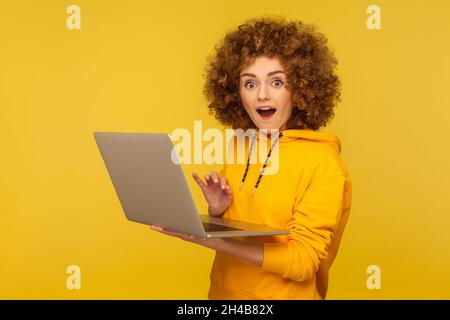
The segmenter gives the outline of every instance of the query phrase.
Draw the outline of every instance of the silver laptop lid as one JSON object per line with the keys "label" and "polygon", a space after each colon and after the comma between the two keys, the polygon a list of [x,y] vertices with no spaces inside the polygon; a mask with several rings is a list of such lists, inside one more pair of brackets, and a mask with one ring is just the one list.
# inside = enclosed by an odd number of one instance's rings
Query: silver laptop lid
{"label": "silver laptop lid", "polygon": [[201,237],[206,236],[194,202],[183,173],[181,166],[173,162],[171,156],[173,145],[168,134],[146,133],[129,133],[95,132],[94,136],[127,219],[144,224],[164,225],[167,229],[177,231],[189,230],[189,233]]}

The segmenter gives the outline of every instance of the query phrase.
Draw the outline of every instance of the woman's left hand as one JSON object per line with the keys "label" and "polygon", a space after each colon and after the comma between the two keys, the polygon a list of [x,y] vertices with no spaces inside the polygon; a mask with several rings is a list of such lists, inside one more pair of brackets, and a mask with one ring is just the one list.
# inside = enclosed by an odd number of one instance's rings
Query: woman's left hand
{"label": "woman's left hand", "polygon": [[159,226],[153,225],[152,224],[151,229],[167,235],[179,238],[183,240],[199,244],[207,247],[213,249],[217,249],[218,247],[218,243],[220,240],[220,238],[216,239],[201,238],[191,235],[186,234],[179,232],[167,230]]}
{"label": "woman's left hand", "polygon": [[239,257],[259,266],[262,266],[263,256],[263,245],[260,243],[256,243],[246,242],[238,240],[226,238],[200,238],[195,236],[173,231],[166,230],[159,226],[152,225],[151,229],[167,235],[179,238],[183,240],[191,242],[219,251]]}

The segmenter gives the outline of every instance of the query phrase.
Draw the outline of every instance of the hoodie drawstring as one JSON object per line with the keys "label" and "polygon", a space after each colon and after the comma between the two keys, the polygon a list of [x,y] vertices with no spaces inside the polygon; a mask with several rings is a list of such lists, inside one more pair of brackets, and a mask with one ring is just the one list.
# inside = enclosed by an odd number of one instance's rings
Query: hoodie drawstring
{"label": "hoodie drawstring", "polygon": [[[253,197],[258,187],[263,175],[264,171],[271,156],[271,153],[273,148],[280,138],[283,137],[283,132],[282,134],[281,130],[278,136],[272,144],[270,149],[267,155],[263,166],[260,172],[259,176],[252,192],[251,195]],[[252,151],[257,134],[256,133],[253,137],[252,141],[250,146],[249,153],[245,170],[239,189],[240,190],[241,190],[246,179],[246,178],[248,171],[251,158]]]}

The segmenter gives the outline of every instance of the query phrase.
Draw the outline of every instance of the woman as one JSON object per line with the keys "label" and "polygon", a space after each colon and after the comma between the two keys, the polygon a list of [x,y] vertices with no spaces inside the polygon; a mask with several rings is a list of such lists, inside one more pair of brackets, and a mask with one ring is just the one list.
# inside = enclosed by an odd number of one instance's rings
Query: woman
{"label": "woman", "polygon": [[340,157],[341,144],[334,134],[317,131],[320,127],[325,126],[334,115],[333,109],[339,99],[340,83],[334,72],[337,62],[326,45],[327,39],[311,26],[298,21],[290,22],[277,18],[262,18],[251,20],[227,35],[209,60],[204,92],[209,101],[209,108],[221,123],[234,129],[254,129],[260,132],[266,129],[278,129],[280,134],[274,138],[267,135],[271,148],[267,154],[266,161],[278,151],[279,167],[276,174],[264,175],[265,165],[251,163],[252,145],[260,136],[254,135],[251,143],[245,143],[247,163],[226,163],[220,173],[214,171],[202,179],[194,172],[193,177],[201,188],[209,205],[209,214],[289,230],[289,235],[283,236],[201,239],[152,226],[154,230],[217,250],[210,276],[211,282],[208,297],[212,299],[325,299],[328,283],[328,272],[337,252],[350,210],[351,198],[351,182],[346,168]]}

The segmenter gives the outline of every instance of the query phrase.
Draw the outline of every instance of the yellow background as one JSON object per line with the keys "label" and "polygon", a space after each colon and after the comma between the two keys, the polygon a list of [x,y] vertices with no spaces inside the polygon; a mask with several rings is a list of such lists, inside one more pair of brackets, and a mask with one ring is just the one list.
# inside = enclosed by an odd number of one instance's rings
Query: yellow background
{"label": "yellow background", "polygon": [[[343,84],[342,98],[333,121],[325,130],[337,133],[343,144],[342,156],[350,171],[353,183],[353,210],[332,272],[328,299],[450,299],[450,169],[449,134],[450,106],[448,92],[450,76],[450,46],[448,40],[450,1],[375,1],[381,9],[381,30],[368,30],[366,9],[372,1],[81,1],[0,1],[0,169],[0,298],[50,299],[96,298],[107,299],[205,299],[209,284],[209,272],[214,254],[211,250],[151,231],[148,227],[126,221],[92,135],[94,131],[170,132],[177,128],[193,129],[194,120],[202,120],[204,128],[221,127],[208,112],[201,92],[206,58],[223,35],[247,19],[265,14],[275,14],[316,24],[327,37],[339,60],[338,71]],[[199,210],[206,211],[206,204],[200,191],[189,176],[193,169],[204,174],[220,166],[183,166]],[[66,289],[66,267],[73,264],[81,267],[81,290]],[[73,3],[81,7],[81,30],[68,30],[66,8]],[[381,290],[369,290],[366,285],[368,265],[378,265],[381,269]]]}

